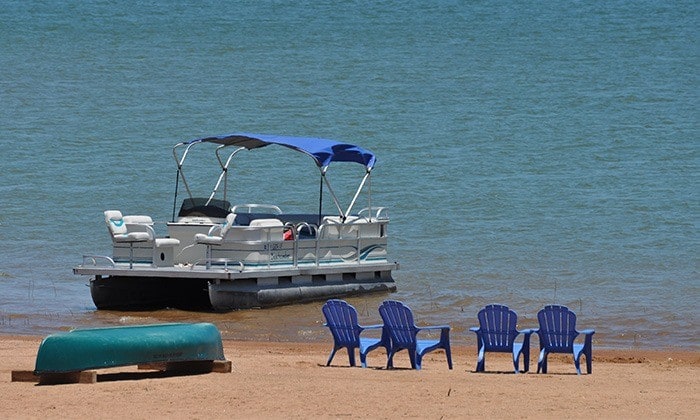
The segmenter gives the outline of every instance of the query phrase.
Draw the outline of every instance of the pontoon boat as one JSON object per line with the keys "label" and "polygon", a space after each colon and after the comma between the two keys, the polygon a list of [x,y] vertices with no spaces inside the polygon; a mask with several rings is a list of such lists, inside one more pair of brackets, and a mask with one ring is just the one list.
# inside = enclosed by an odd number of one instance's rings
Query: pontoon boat
{"label": "pontoon boat", "polygon": [[[397,289],[391,274],[399,265],[387,259],[388,213],[386,208],[373,205],[371,199],[371,173],[376,161],[374,154],[360,147],[331,140],[241,133],[197,139],[176,144],[172,151],[178,168],[172,219],[166,223],[167,236],[158,238],[151,216],[124,215],[118,210],[105,210],[105,219],[113,244],[112,256],[84,255],[82,264],[73,269],[75,274],[91,276],[90,287],[93,300],[98,309],[137,309],[161,307],[208,308],[218,311],[281,305],[364,293],[393,291]],[[309,156],[320,171],[319,211],[311,213],[286,213],[275,204],[231,204],[227,191],[229,170],[232,160],[247,151],[259,149],[271,145],[285,147]],[[206,145],[213,146],[221,171],[211,194],[205,197],[193,195],[183,170],[183,165],[189,153]],[[326,175],[332,162],[347,162],[364,165],[364,175],[347,208],[342,207]],[[337,210],[331,214],[323,213],[323,191],[328,191]],[[358,212],[353,210],[363,191],[368,204]],[[187,193],[176,213],[180,183]]]}

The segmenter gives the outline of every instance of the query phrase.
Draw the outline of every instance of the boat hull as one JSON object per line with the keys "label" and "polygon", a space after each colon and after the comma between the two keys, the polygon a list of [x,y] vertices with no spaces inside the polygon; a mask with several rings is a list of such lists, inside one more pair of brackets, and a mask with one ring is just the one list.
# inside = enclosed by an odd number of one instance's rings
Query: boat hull
{"label": "boat hull", "polygon": [[[261,308],[350,296],[373,293],[386,293],[396,291],[396,285],[389,271],[378,271],[369,273],[346,273],[339,275],[320,275],[290,277],[286,276],[266,278],[246,282],[238,281],[211,281],[208,288],[209,292],[209,298],[212,308],[217,311],[228,311],[240,309]],[[361,276],[356,274],[367,274],[373,277]]]}
{"label": "boat hull", "polygon": [[102,274],[96,274],[90,281],[90,288],[93,301],[98,309],[119,310],[140,310],[166,308],[175,308],[193,310],[212,310],[222,312],[243,309],[262,308],[371,293],[393,292],[397,289],[391,271],[398,268],[396,263],[385,264],[326,267],[317,267],[270,270],[251,272],[238,272],[230,270],[220,270],[197,271],[174,270],[169,276],[164,270],[104,269]]}
{"label": "boat hull", "polygon": [[93,302],[98,309],[109,310],[146,310],[166,308],[175,308],[193,310],[206,310],[211,309],[208,296],[207,280],[187,278],[171,278],[116,275],[114,276],[96,276],[90,280],[90,289]]}
{"label": "boat hull", "polygon": [[99,368],[106,368],[150,363],[224,360],[223,349],[220,332],[213,324],[205,323],[196,324],[167,324],[85,329],[78,329],[65,333],[52,334],[44,339],[39,348],[35,368],[35,374],[73,372]]}

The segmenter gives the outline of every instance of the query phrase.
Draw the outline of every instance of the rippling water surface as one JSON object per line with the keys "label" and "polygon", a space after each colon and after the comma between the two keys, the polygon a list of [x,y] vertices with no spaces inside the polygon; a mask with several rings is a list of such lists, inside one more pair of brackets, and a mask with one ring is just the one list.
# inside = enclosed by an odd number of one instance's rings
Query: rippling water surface
{"label": "rippling water surface", "polygon": [[[551,303],[566,304],[578,313],[580,327],[595,328],[597,346],[698,348],[699,243],[698,2],[657,1],[572,2],[561,4],[491,1],[275,2],[90,2],[5,1],[0,12],[0,145],[0,332],[39,335],[75,327],[195,320],[216,322],[226,337],[269,340],[327,340],[318,303],[224,314],[194,313],[172,310],[139,313],[95,311],[85,279],[71,274],[85,253],[109,254],[111,245],[101,217],[106,208],[151,215],[160,222],[170,219],[175,173],[170,147],[178,141],[237,131],[325,137],[357,143],[374,151],[380,159],[373,178],[374,203],[391,207],[390,253],[402,266],[396,274],[399,291],[389,297],[408,302],[421,323],[451,323],[454,341],[474,343],[468,332],[478,309],[491,302],[505,303],[519,313],[522,327],[535,326],[538,308]],[[241,171],[241,201],[275,202],[290,210],[304,209],[315,196],[317,184],[304,182],[315,168],[272,151]],[[378,321],[377,306],[387,295],[351,299],[366,323]]]}

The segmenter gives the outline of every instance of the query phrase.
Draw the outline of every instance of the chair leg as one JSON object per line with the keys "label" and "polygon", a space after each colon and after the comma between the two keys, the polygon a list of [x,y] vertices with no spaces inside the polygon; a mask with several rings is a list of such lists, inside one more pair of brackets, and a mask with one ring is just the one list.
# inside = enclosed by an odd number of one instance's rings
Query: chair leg
{"label": "chair leg", "polygon": [[539,356],[537,373],[547,373],[547,354],[545,350],[546,349],[542,349]]}
{"label": "chair leg", "polygon": [[387,369],[393,369],[393,357],[395,353],[395,352],[392,348],[387,354]]}
{"label": "chair leg", "polygon": [[421,355],[419,360],[417,353],[415,349],[407,349],[407,350],[409,354],[409,358],[411,363],[411,366],[413,369],[420,370],[421,368],[420,364],[422,357]]}
{"label": "chair leg", "polygon": [[592,373],[592,337],[593,333],[589,334],[586,334],[584,345],[583,352],[586,358],[587,373],[590,374]]}
{"label": "chair leg", "polygon": [[347,347],[347,349],[349,360],[350,366],[352,366],[352,367],[356,366],[355,353],[355,349],[352,347]]}
{"label": "chair leg", "polygon": [[448,345],[445,349],[448,366],[448,367],[451,371],[453,368],[451,353],[451,350],[449,346]]}
{"label": "chair leg", "polygon": [[515,373],[519,373],[519,360],[522,355],[523,360],[524,372],[529,372],[529,349],[524,347],[518,348],[514,346],[513,355],[513,361],[514,365]]}
{"label": "chair leg", "polygon": [[548,370],[548,353],[545,353],[545,354],[542,367],[542,373],[544,373],[546,374]]}
{"label": "chair leg", "polygon": [[592,373],[592,356],[590,352],[588,354],[587,352],[585,356],[586,358],[587,375]]}
{"label": "chair leg", "polygon": [[326,366],[330,366],[332,360],[334,356],[338,349],[337,347],[334,347],[331,352],[327,362]]}
{"label": "chair leg", "polygon": [[485,352],[484,347],[480,346],[477,352],[477,361],[476,372],[484,372],[485,370]]}
{"label": "chair leg", "polygon": [[529,370],[530,355],[529,346],[523,348],[522,352],[523,358],[524,372],[528,372]]}

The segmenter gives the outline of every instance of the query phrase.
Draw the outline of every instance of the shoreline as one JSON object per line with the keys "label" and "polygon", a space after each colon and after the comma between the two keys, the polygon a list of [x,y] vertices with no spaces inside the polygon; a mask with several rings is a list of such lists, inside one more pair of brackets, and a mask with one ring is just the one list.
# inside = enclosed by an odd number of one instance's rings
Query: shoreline
{"label": "shoreline", "polygon": [[[630,360],[626,363],[636,363],[644,360],[655,361],[662,361],[669,358],[700,365],[700,349],[675,347],[657,348],[641,348],[600,347],[593,343],[593,356],[595,361],[599,359],[606,362],[625,363],[621,360]],[[227,343],[254,343],[258,345],[281,345],[290,344],[315,347],[317,346],[330,348],[332,344],[332,338],[329,333],[326,340],[312,340],[308,341],[288,340],[262,340],[242,338],[241,339],[221,337],[225,348]],[[37,346],[47,335],[4,333],[0,332],[0,341],[12,340],[37,342]],[[472,351],[476,356],[476,345],[466,344],[462,342],[453,343],[451,348]],[[537,340],[535,336],[531,343],[531,363],[536,363]],[[66,331],[57,331],[54,333],[60,333]],[[628,356],[631,352],[635,356]]]}
{"label": "shoreline", "polygon": [[[653,359],[658,359],[657,354],[677,354],[686,359],[686,354],[700,354],[700,346],[688,347],[673,346],[657,347],[629,346],[625,347],[607,346],[600,345],[594,340],[593,344],[594,356],[604,353],[624,353],[647,354]],[[245,336],[235,338],[221,331],[223,342],[279,343],[318,344],[330,343],[332,339],[326,327],[321,328],[329,334],[321,338],[315,337],[311,339],[297,340],[276,336],[266,339]],[[51,334],[67,332],[74,328],[67,328],[53,331],[44,335],[34,333],[0,332],[0,339],[27,340],[40,340]],[[451,336],[456,332],[465,334],[467,338],[463,339],[451,337],[451,343],[453,347],[461,347],[472,348],[476,353],[476,342],[473,334],[453,328],[451,332]],[[537,363],[534,354],[538,347],[537,335],[535,333],[531,341],[532,362]],[[124,325],[102,325],[94,328],[105,328],[122,326]],[[174,320],[171,322],[189,322],[185,320]],[[195,320],[194,322],[210,322],[205,320]],[[80,326],[75,328],[92,328]]]}
{"label": "shoreline", "polygon": [[386,356],[381,349],[368,354],[368,368],[349,367],[346,350],[339,350],[329,368],[325,366],[333,342],[290,342],[223,340],[226,358],[232,362],[233,372],[182,376],[154,377],[131,366],[98,370],[98,383],[48,386],[10,381],[11,370],[33,370],[40,337],[0,335],[0,391],[6,397],[0,411],[2,418],[86,418],[98,413],[104,418],[158,418],[169,417],[192,418],[336,418],[340,417],[381,418],[409,417],[434,418],[555,417],[651,417],[700,418],[700,352],[689,350],[625,350],[593,348],[593,374],[577,376],[571,359],[564,355],[550,355],[548,374],[536,374],[537,351],[531,351],[530,373],[513,374],[509,354],[486,353],[486,373],[475,373],[476,347],[459,345],[452,347],[454,370],[448,370],[443,351],[430,353],[425,357],[422,371],[410,370],[406,352],[395,355],[395,370],[385,370]]}

